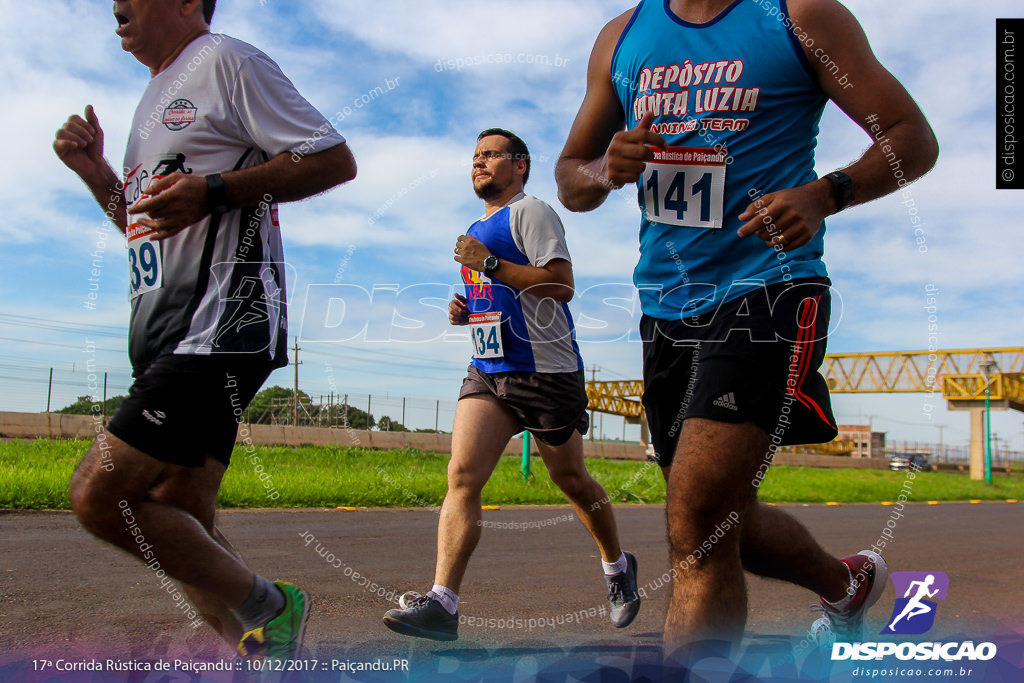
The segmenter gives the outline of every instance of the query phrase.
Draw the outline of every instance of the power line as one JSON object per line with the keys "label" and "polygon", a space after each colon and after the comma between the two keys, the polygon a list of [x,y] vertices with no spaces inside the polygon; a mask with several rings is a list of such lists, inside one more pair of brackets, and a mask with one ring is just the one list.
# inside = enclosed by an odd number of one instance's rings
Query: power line
{"label": "power line", "polygon": [[[435,357],[427,357],[398,353],[352,347],[343,347],[350,351],[362,354],[381,356],[388,358],[397,358],[406,360],[419,361],[433,365],[444,364],[456,367],[462,367],[462,364],[449,361],[440,360]],[[355,358],[354,356],[338,353],[330,353],[326,351],[314,350],[307,350],[308,354],[321,355],[330,357],[345,358]],[[403,365],[412,365],[407,363]]]}
{"label": "power line", "polygon": [[[67,324],[72,325],[77,323],[68,323],[59,319],[42,318],[12,314],[0,314],[0,318],[10,318],[42,322]],[[127,327],[96,324],[79,324],[82,326],[93,327],[117,331],[127,334]]]}
{"label": "power line", "polygon": [[635,379],[635,375],[632,376],[621,373],[606,367],[602,366],[600,369],[601,372],[610,374],[616,379]]}
{"label": "power line", "polygon": [[127,328],[101,325],[91,325],[71,323],[56,320],[6,314],[0,314],[0,324],[5,324],[17,326],[65,332],[86,333],[91,335],[115,338],[125,338],[128,332]]}
{"label": "power line", "polygon": [[[0,337],[0,340],[6,341],[19,342],[30,344],[34,346],[48,346],[73,349],[78,350],[82,350],[82,345],[65,344],[54,342],[48,342],[18,338]],[[117,349],[97,347],[93,350],[98,351],[114,353],[125,354],[127,349],[124,347]]]}

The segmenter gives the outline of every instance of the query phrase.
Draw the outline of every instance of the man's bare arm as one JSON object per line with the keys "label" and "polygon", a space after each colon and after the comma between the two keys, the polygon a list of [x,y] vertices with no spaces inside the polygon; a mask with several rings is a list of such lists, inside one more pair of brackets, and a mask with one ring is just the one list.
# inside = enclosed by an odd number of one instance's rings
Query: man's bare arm
{"label": "man's bare arm", "polygon": [[[499,267],[495,275],[503,282],[523,292],[540,297],[553,299],[560,302],[570,302],[574,295],[574,280],[571,262],[565,259],[556,258],[541,266],[515,263],[499,258]],[[479,272],[483,272],[485,259],[493,254],[484,244],[473,236],[461,235],[457,239],[454,260],[459,263]]]}
{"label": "man's bare arm", "polygon": [[103,155],[103,143],[104,135],[92,105],[87,105],[84,116],[72,115],[56,133],[53,148],[59,159],[83,180],[107,216],[123,233],[126,229],[127,221],[123,188],[119,176]]}
{"label": "man's bare arm", "polygon": [[[326,150],[294,160],[291,152],[283,152],[261,165],[222,174],[229,205],[233,208],[257,205],[264,201],[277,203],[300,200],[323,192],[356,176],[356,163],[346,143],[341,143]],[[197,222],[209,214],[206,177],[180,173],[175,173],[150,183],[148,191],[151,197],[136,204],[129,210],[131,214],[143,213],[147,216],[139,220],[140,224],[156,230],[155,239],[166,238]]]}
{"label": "man's bare arm", "polygon": [[610,71],[614,48],[634,10],[630,10],[606,25],[596,40],[588,68],[587,91],[555,168],[555,175],[561,203],[571,211],[589,211],[601,205],[610,191],[637,180],[643,172],[645,165],[654,155],[646,145],[666,146],[664,139],[649,130],[654,116],[645,116],[633,130],[623,131],[626,119],[614,90]]}
{"label": "man's bare arm", "polygon": [[[905,184],[918,178],[932,168],[938,155],[938,145],[930,125],[908,92],[876,59],[859,24],[846,8],[834,0],[790,0],[788,5],[793,23],[813,39],[813,49],[804,48],[823,90],[847,115],[871,136],[873,142],[857,161],[843,170],[852,179],[856,205],[890,194],[900,186],[900,179],[895,176],[886,156],[899,161]],[[817,231],[825,217],[837,211],[831,181],[822,178],[800,187],[771,192],[749,205],[739,218],[748,222],[739,229],[740,236],[755,234],[767,241],[782,233],[786,250],[798,247],[809,241]],[[831,60],[848,78],[849,83],[841,84],[827,65]],[[829,59],[822,63],[821,55],[827,55]]]}

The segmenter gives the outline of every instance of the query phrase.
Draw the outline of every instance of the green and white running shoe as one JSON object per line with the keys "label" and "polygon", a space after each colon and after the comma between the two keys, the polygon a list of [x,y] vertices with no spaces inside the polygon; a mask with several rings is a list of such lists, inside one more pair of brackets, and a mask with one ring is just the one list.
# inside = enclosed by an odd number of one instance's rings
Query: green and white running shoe
{"label": "green and white running shoe", "polygon": [[274,582],[285,596],[285,606],[281,613],[265,625],[244,634],[237,647],[238,653],[243,657],[249,659],[285,660],[297,658],[300,654],[311,601],[308,594],[289,583],[281,581]]}

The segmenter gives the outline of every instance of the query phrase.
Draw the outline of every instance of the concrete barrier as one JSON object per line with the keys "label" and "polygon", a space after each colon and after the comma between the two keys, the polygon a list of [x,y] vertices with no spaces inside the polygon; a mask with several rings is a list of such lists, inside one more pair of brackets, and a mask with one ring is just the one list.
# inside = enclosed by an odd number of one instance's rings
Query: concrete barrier
{"label": "concrete barrier", "polygon": [[[312,446],[356,446],[385,449],[407,448],[445,453],[451,453],[451,435],[409,432],[385,432],[339,428],[295,427],[280,425],[251,424],[241,426],[237,441],[249,438],[257,445]],[[0,437],[15,438],[94,438],[96,421],[91,415],[68,415],[53,413],[30,413],[0,412]],[[836,467],[866,469],[888,469],[888,458],[852,458],[844,456],[795,453],[776,453],[775,464],[816,467]],[[588,457],[623,460],[646,460],[646,447],[641,444],[614,442],[593,442],[584,439],[584,455]],[[522,455],[522,440],[514,437],[503,451],[508,455]],[[536,439],[531,439],[531,454],[538,455]]]}

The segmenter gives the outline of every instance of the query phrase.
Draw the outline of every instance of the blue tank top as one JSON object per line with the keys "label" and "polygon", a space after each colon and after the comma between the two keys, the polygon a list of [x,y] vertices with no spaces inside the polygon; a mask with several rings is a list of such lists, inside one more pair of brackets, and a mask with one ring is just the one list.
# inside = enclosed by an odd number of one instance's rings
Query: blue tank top
{"label": "blue tank top", "polygon": [[679,19],[669,8],[669,0],[642,0],[617,42],[611,64],[612,83],[632,129],[647,110],[655,113],[653,130],[664,137],[671,149],[657,153],[637,185],[642,216],[639,235],[641,256],[633,274],[645,315],[668,320],[711,312],[719,305],[763,285],[828,274],[822,261],[824,225],[808,244],[788,252],[778,251],[755,235],[738,238],[739,214],[761,195],[814,181],[814,151],[821,113],[827,101],[793,31],[784,0],[736,0],[710,22],[696,25]]}

